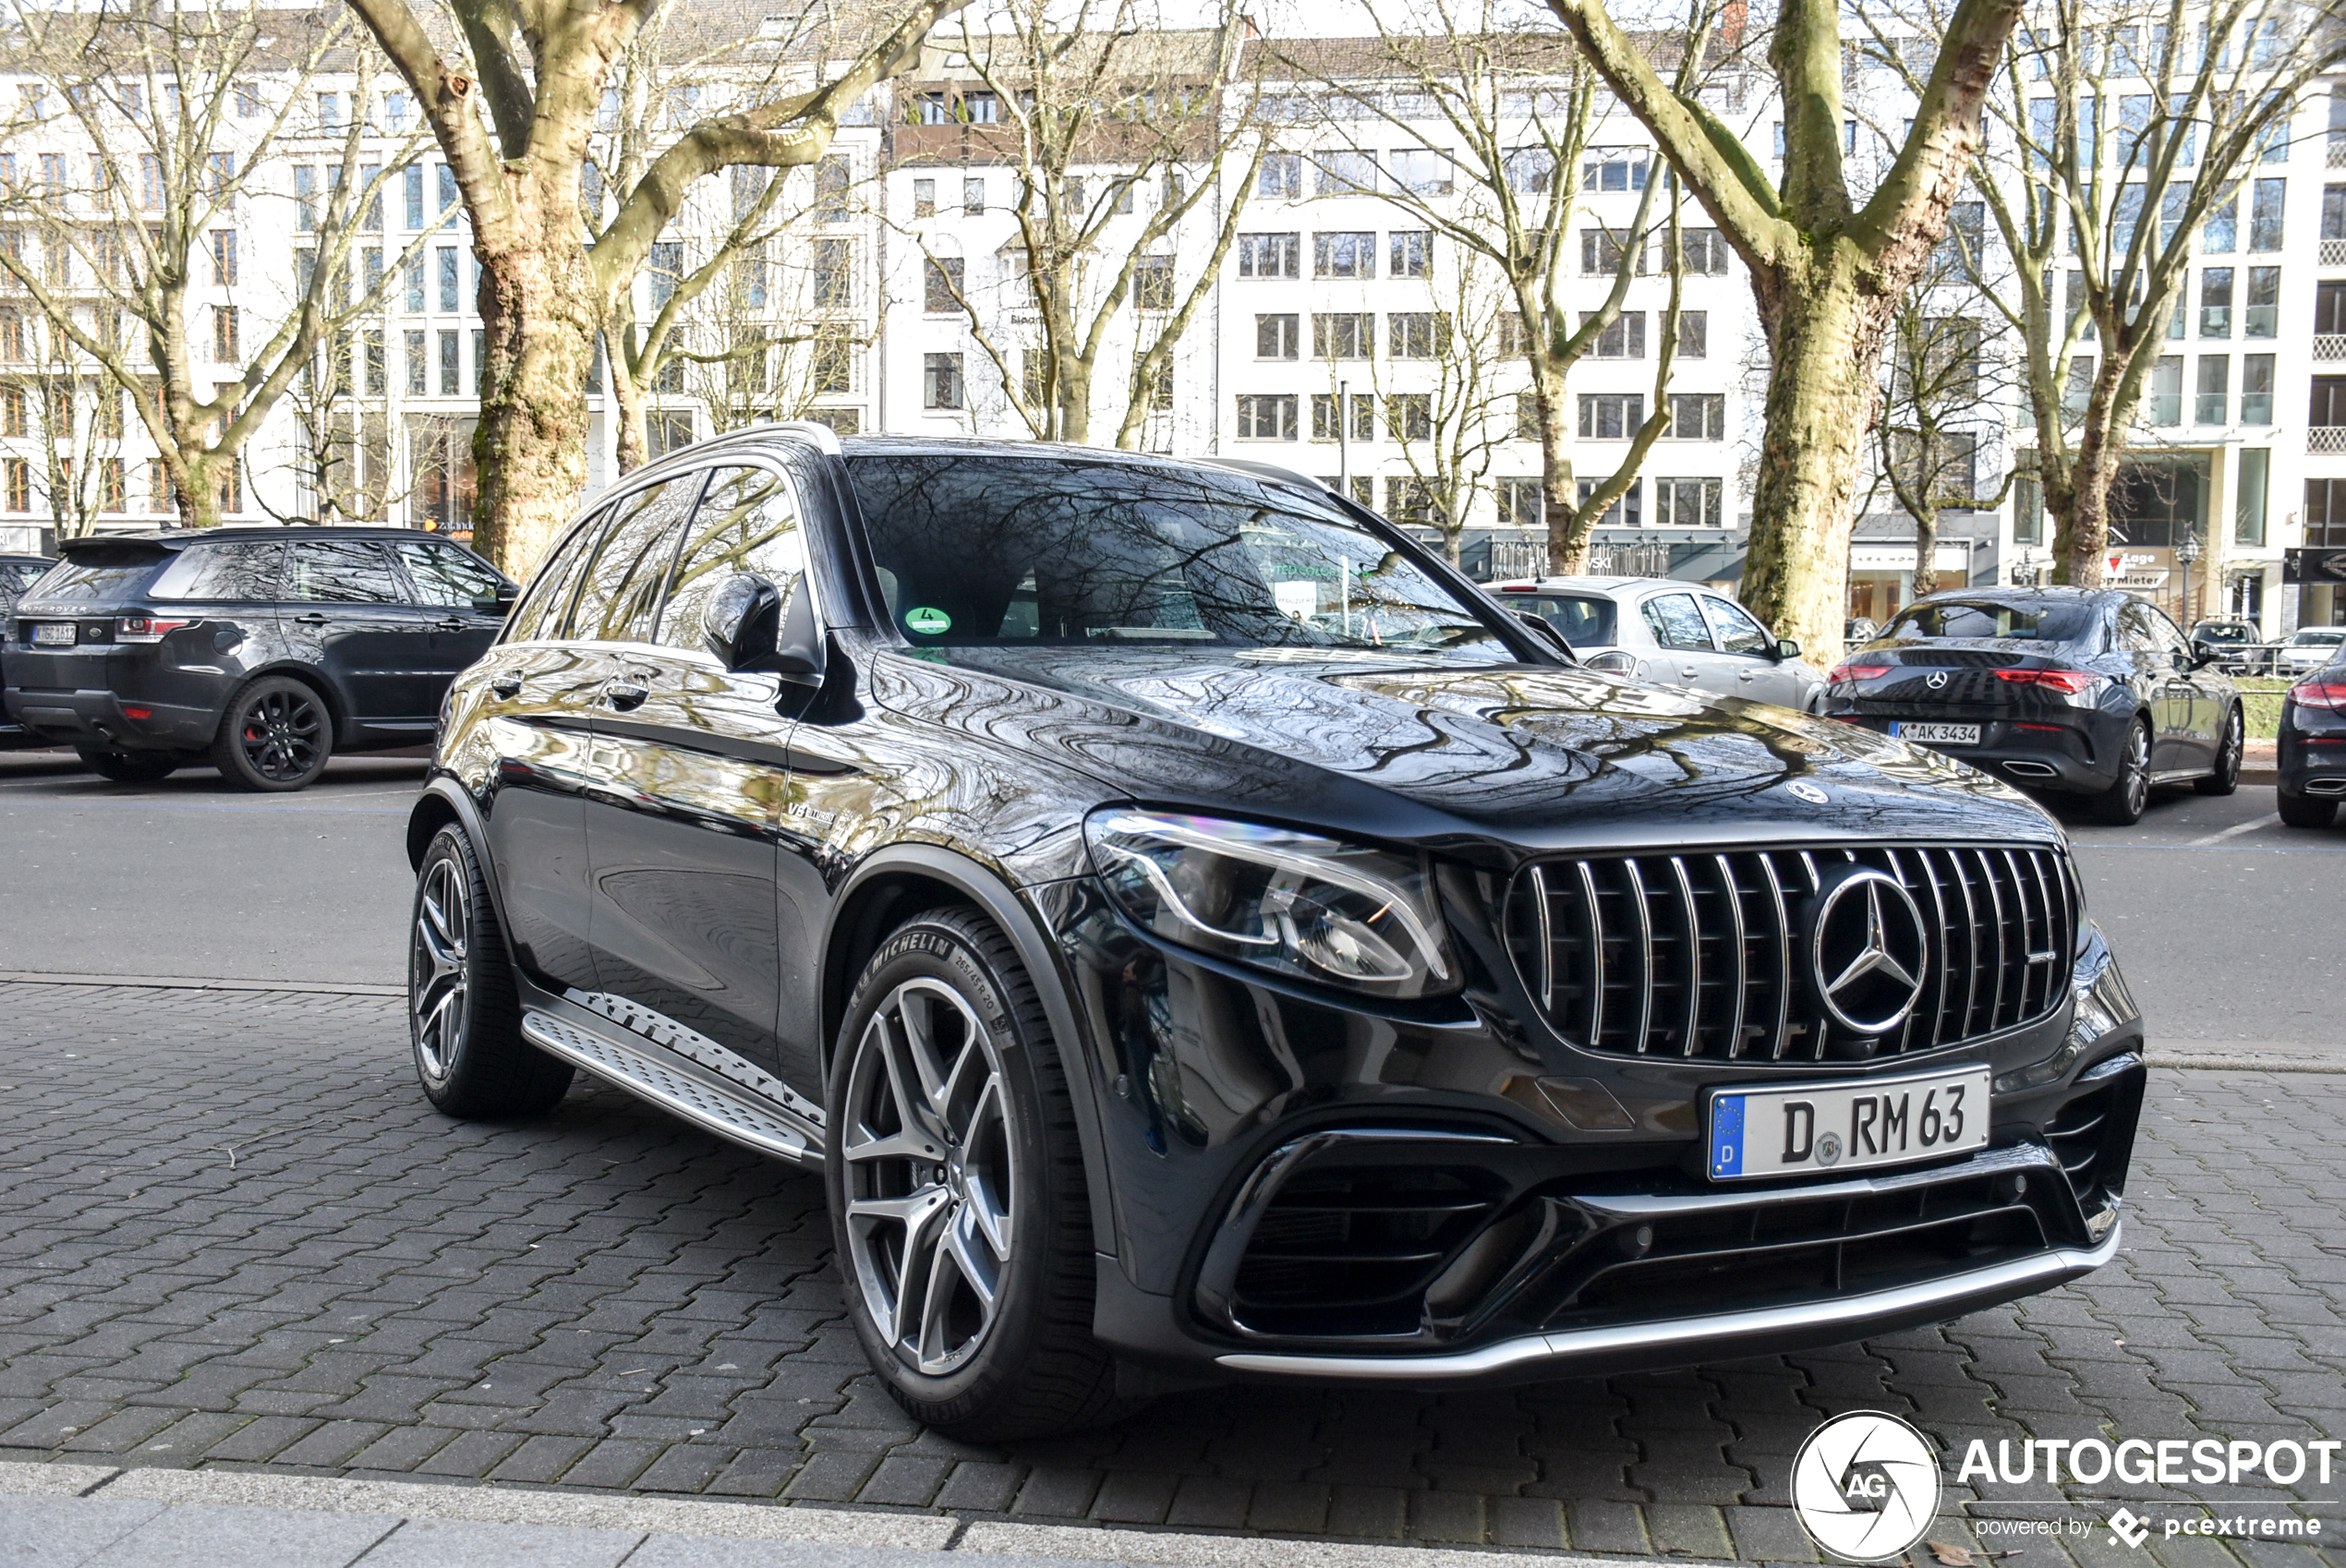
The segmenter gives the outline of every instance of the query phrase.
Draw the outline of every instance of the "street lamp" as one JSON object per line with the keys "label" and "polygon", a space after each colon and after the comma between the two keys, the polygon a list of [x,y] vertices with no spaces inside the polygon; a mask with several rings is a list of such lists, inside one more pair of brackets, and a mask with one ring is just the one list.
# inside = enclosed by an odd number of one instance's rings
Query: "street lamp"
{"label": "street lamp", "polygon": [[2175,548],[2175,558],[2182,567],[2182,618],[2187,633],[2192,618],[2191,589],[2191,566],[2201,558],[2202,550],[2195,531],[2187,528],[2185,538]]}

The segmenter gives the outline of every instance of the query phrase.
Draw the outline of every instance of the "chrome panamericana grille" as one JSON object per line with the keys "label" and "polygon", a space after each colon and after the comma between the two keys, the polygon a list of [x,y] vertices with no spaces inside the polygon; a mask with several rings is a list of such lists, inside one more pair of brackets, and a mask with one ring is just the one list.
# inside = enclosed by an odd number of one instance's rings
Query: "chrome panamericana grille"
{"label": "chrome panamericana grille", "polygon": [[[2075,942],[2078,899],[2065,855],[2049,847],[1835,846],[1831,848],[1649,854],[1539,861],[1517,874],[1508,900],[1506,936],[1525,987],[1561,1036],[1591,1050],[1619,1055],[1747,1062],[1878,1059],[1982,1036],[2044,1018],[2060,1004]],[[1920,915],[1924,968],[1913,1010],[1894,1030],[1868,1043],[1829,1020],[1809,975],[1810,909],[1844,862],[1884,872],[1905,888]]]}

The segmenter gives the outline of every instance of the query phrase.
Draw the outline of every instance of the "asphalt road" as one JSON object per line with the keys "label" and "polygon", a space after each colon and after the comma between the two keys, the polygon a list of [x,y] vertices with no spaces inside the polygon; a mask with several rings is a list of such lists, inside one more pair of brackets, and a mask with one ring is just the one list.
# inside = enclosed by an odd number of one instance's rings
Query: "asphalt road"
{"label": "asphalt road", "polygon": [[[398,984],[403,977],[402,929],[410,887],[400,832],[425,764],[413,756],[336,758],[322,783],[294,796],[260,796],[231,789],[210,767],[193,767],[151,787],[115,786],[79,770],[69,754],[0,754],[0,971]],[[2223,1042],[2321,1050],[2346,1044],[2340,1016],[2346,989],[2346,826],[2313,833],[2279,826],[2269,784],[2246,784],[2230,799],[2162,791],[2137,827],[2113,830],[2065,811],[2092,914],[2111,938],[2159,1043]]]}

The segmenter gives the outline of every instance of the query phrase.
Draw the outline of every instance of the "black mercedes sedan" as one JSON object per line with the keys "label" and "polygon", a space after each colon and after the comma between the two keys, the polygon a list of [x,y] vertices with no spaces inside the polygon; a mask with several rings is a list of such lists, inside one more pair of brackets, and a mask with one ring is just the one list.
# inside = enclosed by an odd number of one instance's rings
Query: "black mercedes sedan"
{"label": "black mercedes sedan", "polygon": [[1782,1351],[1949,1318],[2074,1278],[2112,1257],[2144,1077],[2140,1018],[2082,902],[2063,833],[2009,785],[1897,741],[1763,705],[1703,700],[1589,670],[1395,527],[1306,476],[1257,465],[1043,445],[837,436],[822,427],[763,425],[697,445],[629,476],[558,540],[492,649],[455,681],[410,830],[410,1033],[423,1092],[448,1115],[502,1118],[550,1107],[579,1069],[826,1181],[846,1311],[878,1378],[908,1411],[957,1435],[995,1438],[1094,1423],[1152,1393],[1222,1377],[1426,1387],[1558,1378]]}
{"label": "black mercedes sedan", "polygon": [[333,752],[415,747],[427,742],[451,678],[489,646],[518,589],[485,561],[457,545],[406,529],[266,527],[117,535],[67,541],[59,563],[24,594],[6,621],[6,711],[42,743],[73,746],[92,771],[121,783],[154,782],[182,766],[209,760],[233,783],[258,790],[296,790],[319,778]]}
{"label": "black mercedes sedan", "polygon": [[2285,695],[2278,735],[2277,807],[2281,822],[2290,826],[2315,828],[2328,826],[2335,818],[2340,800],[2346,799],[2346,652],[2340,658],[2294,683]]}
{"label": "black mercedes sedan", "polygon": [[2191,645],[2163,611],[2126,592],[2054,588],[2025,591],[1965,589],[1925,597],[1898,612],[1878,636],[1829,672],[1823,714],[1936,749],[2021,785],[2084,796],[2099,821],[2122,826],[2139,821],[2154,786],[2190,781],[2204,795],[2230,795],[2236,788],[2246,735],[2239,690],[2213,667],[2215,651]]}

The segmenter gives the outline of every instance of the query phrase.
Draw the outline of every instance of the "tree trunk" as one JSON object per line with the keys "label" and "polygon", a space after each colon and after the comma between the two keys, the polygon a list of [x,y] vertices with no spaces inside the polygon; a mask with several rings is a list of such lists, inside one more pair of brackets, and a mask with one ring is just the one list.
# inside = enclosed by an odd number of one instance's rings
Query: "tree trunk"
{"label": "tree trunk", "polygon": [[174,499],[182,527],[205,528],[219,525],[222,512],[218,504],[218,468],[222,459],[210,453],[190,458],[183,454],[184,474],[171,476],[175,492]]}
{"label": "tree trunk", "polygon": [[[2047,475],[2044,483],[2045,503],[2056,521],[2051,552],[2052,582],[2085,588],[2098,588],[2104,581],[2104,559],[2109,544],[2108,497],[2124,445],[2111,435],[2118,427],[2118,381],[2122,375],[2122,356],[2112,354],[2098,368],[2097,383],[2089,394],[2086,417],[2065,475]],[[2132,419],[2131,403],[2122,416]]]}
{"label": "tree trunk", "polygon": [[1547,570],[1550,575],[1575,575],[1586,573],[1590,548],[1590,521],[1580,514],[1573,452],[1573,434],[1563,375],[1550,369],[1535,373],[1534,400],[1542,448],[1542,521],[1547,530]]}
{"label": "tree trunk", "polygon": [[1056,440],[1080,445],[1089,444],[1093,367],[1076,354],[1068,353],[1058,356],[1057,367],[1059,396],[1059,427]]}
{"label": "tree trunk", "polygon": [[[616,420],[614,451],[617,472],[623,476],[649,461],[647,415],[647,398],[645,387],[623,363],[623,354],[606,354]],[[632,324],[622,323],[618,330],[623,336],[632,331]]]}
{"label": "tree trunk", "polygon": [[482,252],[478,306],[484,327],[485,362],[480,368],[480,412],[473,446],[479,480],[476,548],[515,578],[526,580],[573,513],[586,483],[585,385],[591,362],[598,309],[588,262],[577,234],[575,169],[565,190],[560,175],[541,175],[524,165],[508,165],[514,210],[513,234],[476,240]]}
{"label": "tree trunk", "polygon": [[1880,408],[1880,352],[1894,302],[1865,287],[1851,262],[1831,259],[1806,274],[1753,280],[1772,356],[1741,600],[1778,634],[1819,650],[1840,647],[1846,616],[1847,561],[1862,456]]}
{"label": "tree trunk", "polygon": [[1939,529],[1939,508],[1934,501],[1925,499],[1915,517],[1917,527],[1917,551],[1911,596],[1917,598],[1939,590],[1935,556]]}

